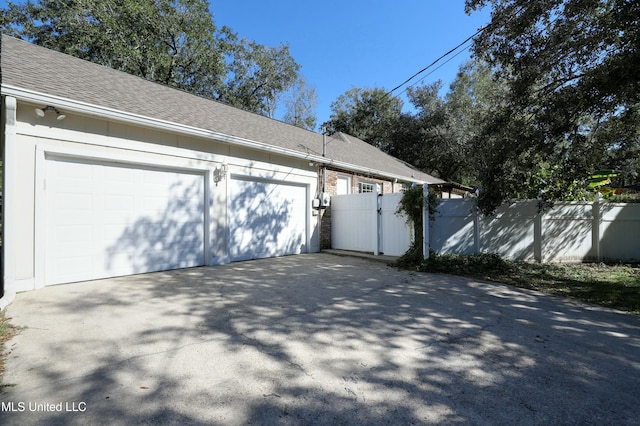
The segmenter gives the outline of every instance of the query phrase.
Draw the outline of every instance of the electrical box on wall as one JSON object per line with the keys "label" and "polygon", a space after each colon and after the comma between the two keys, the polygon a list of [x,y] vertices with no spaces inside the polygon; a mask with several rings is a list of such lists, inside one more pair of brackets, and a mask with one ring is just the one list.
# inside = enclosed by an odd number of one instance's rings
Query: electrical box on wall
{"label": "electrical box on wall", "polygon": [[320,193],[318,197],[312,200],[312,207],[316,209],[328,207],[330,204],[330,195],[327,193]]}
{"label": "electrical box on wall", "polygon": [[320,206],[322,207],[326,207],[330,206],[330,196],[328,193],[324,193],[324,192],[320,194]]}

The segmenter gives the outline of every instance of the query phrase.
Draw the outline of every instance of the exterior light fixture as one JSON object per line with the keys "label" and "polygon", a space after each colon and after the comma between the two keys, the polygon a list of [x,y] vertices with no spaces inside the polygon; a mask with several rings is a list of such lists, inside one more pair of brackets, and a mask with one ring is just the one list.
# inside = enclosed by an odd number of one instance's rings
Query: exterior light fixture
{"label": "exterior light fixture", "polygon": [[216,185],[216,187],[218,183],[226,178],[228,171],[228,166],[226,162],[226,161],[222,163],[221,163],[220,167],[215,169],[214,172],[214,180]]}
{"label": "exterior light fixture", "polygon": [[65,119],[67,115],[60,113],[60,111],[56,108],[52,106],[48,105],[47,106],[40,108],[35,108],[35,112],[38,117],[44,117],[47,112],[55,112],[57,116],[57,120],[60,121]]}

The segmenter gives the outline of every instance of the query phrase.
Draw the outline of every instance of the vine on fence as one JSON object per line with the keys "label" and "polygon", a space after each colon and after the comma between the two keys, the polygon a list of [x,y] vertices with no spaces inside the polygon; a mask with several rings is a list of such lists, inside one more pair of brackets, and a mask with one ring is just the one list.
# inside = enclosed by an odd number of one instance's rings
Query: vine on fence
{"label": "vine on fence", "polygon": [[413,224],[414,234],[413,242],[411,246],[400,258],[397,262],[399,266],[406,267],[414,266],[420,264],[424,258],[423,247],[423,207],[427,206],[430,217],[436,213],[439,201],[436,191],[429,189],[428,197],[424,198],[422,185],[416,185],[404,190],[403,196],[397,209],[397,214],[406,214],[408,223]]}

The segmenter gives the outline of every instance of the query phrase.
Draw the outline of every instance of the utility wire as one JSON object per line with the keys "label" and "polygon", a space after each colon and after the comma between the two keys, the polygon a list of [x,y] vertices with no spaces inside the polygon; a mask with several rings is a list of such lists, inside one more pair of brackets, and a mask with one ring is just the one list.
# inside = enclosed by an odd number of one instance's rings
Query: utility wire
{"label": "utility wire", "polygon": [[[391,93],[404,85],[408,82],[434,65],[439,61],[449,55],[453,52],[458,49],[473,38],[484,30],[488,26],[485,26],[479,30],[473,35],[469,37],[464,41],[429,65],[419,72],[415,74],[398,86],[391,90],[385,93],[386,96],[391,96]],[[401,92],[393,97],[397,97],[408,90],[409,87],[412,87],[424,80],[427,77],[458,56],[469,49],[471,46],[470,44],[463,49],[456,53],[430,72],[425,75],[418,81],[410,85]],[[327,139],[327,146],[336,140],[335,138]]]}
{"label": "utility wire", "polygon": [[[439,57],[427,66],[421,70],[411,76],[403,82],[386,93],[387,96],[391,95],[391,93],[403,86],[419,75],[426,71],[440,61],[480,34],[495,23],[491,22],[490,23],[478,29],[474,34],[470,36],[453,48]],[[526,9],[526,0],[516,12],[507,18],[507,22],[508,21],[514,18],[513,17],[518,15]],[[454,56],[455,58],[459,53]],[[464,49],[465,51],[468,47]]]}
{"label": "utility wire", "polygon": [[[472,45],[469,45],[452,56],[445,61],[437,67],[432,70],[428,73],[426,74],[420,79],[414,83],[407,86],[406,88],[396,95],[395,94],[396,97],[406,92],[409,88],[414,86],[421,82],[427,77],[432,74],[436,71],[461,54],[468,50],[471,46]],[[391,92],[387,93],[388,94]]]}
{"label": "utility wire", "polygon": [[448,56],[455,51],[478,35],[485,30],[489,25],[482,27],[474,34],[470,36],[462,42],[444,54],[439,57],[427,66],[421,70],[414,74],[403,82],[386,93],[389,95],[393,92],[406,84],[419,75],[426,71],[444,58]]}

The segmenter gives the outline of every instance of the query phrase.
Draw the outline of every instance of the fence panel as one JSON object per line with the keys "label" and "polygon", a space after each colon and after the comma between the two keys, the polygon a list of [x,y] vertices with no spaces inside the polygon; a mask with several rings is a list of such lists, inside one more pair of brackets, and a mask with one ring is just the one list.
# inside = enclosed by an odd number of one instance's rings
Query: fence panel
{"label": "fence panel", "polygon": [[640,260],[640,204],[622,204],[604,203],[601,209],[601,220],[599,228],[599,242],[600,255],[603,260],[628,261],[636,261]]}
{"label": "fence panel", "polygon": [[593,239],[593,223],[594,219],[592,203],[576,203],[557,203],[552,210],[546,211],[543,217],[542,248],[543,255],[542,260],[546,262],[570,262],[592,260],[598,259]]}
{"label": "fence panel", "polygon": [[443,199],[439,205],[434,220],[430,222],[429,234],[430,246],[436,253],[449,254],[455,253],[468,255],[477,252],[475,229],[475,213],[476,207],[475,200],[465,199]]}
{"label": "fence panel", "polygon": [[616,204],[597,201],[592,203],[580,202],[557,203],[552,209],[540,214],[538,210],[537,201],[521,201],[499,208],[493,217],[482,218],[475,207],[475,200],[448,200],[442,199],[438,208],[438,212],[430,224],[430,246],[436,253],[471,254],[481,252],[491,252],[513,260],[556,262],[567,262],[601,260],[624,261],[640,261],[640,204]]}
{"label": "fence panel", "polygon": [[492,217],[479,219],[479,237],[480,241],[479,248],[480,252],[496,253],[505,258],[522,261],[535,261],[535,221],[538,209],[536,201],[524,201],[508,205],[501,206]]}

